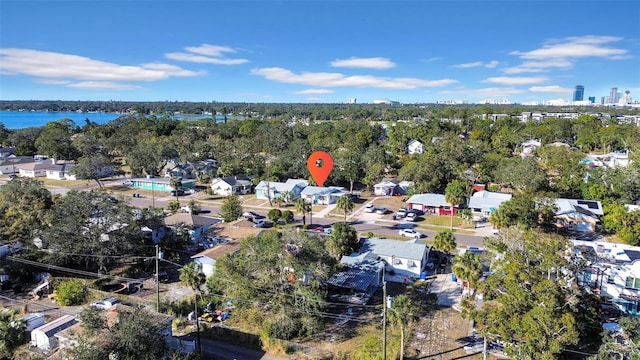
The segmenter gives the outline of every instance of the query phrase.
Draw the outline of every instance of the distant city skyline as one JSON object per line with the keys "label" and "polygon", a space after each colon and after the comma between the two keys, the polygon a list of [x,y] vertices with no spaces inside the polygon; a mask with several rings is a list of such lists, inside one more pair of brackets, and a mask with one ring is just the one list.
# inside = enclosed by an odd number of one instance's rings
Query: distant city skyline
{"label": "distant city skyline", "polygon": [[[593,97],[599,102],[612,98],[611,88],[619,89],[614,98],[629,90],[631,97],[640,98],[640,3],[625,1],[513,1],[339,1],[215,1],[49,1],[43,2],[8,0],[0,1],[0,100],[195,101],[289,103],[372,103],[382,101],[405,103],[443,103],[459,101],[470,103],[542,103],[549,100],[573,101],[577,83],[584,87],[580,102]],[[604,19],[614,19],[615,26],[599,26]]]}

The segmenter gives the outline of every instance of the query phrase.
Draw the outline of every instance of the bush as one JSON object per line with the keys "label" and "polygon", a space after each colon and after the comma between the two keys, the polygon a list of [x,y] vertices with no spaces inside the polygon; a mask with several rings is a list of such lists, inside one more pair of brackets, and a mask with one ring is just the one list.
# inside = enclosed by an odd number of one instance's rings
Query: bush
{"label": "bush", "polygon": [[272,209],[268,212],[267,216],[271,221],[276,222],[282,217],[282,213],[281,210],[277,209]]}
{"label": "bush", "polygon": [[181,206],[179,202],[177,201],[169,201],[167,208],[171,213],[175,213],[179,210]]}
{"label": "bush", "polygon": [[77,305],[84,303],[86,300],[87,294],[87,290],[82,280],[76,279],[71,280],[58,283],[55,290],[55,297],[59,304],[64,306]]}
{"label": "bush", "polygon": [[294,216],[293,212],[289,210],[286,210],[282,212],[282,217],[285,222],[285,223],[289,224],[293,222],[294,220]]}

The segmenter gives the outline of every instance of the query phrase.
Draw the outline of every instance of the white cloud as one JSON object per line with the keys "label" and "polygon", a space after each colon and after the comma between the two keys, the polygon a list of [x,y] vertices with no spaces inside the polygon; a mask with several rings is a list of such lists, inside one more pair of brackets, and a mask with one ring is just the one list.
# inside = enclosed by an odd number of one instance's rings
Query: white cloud
{"label": "white cloud", "polygon": [[66,85],[71,83],[71,82],[67,80],[63,80],[45,79],[36,79],[35,82],[40,84],[49,85]]}
{"label": "white cloud", "polygon": [[521,94],[525,92],[525,90],[514,88],[509,87],[505,88],[500,88],[492,87],[490,88],[468,89],[462,89],[448,90],[440,92],[440,94],[445,95],[461,95],[466,97],[487,98],[504,98],[509,96]]}
{"label": "white cloud", "polygon": [[499,63],[498,61],[492,60],[494,61],[490,61],[490,62],[485,64],[484,66],[488,68],[495,68]]}
{"label": "white cloud", "polygon": [[545,43],[540,48],[528,51],[512,51],[509,55],[516,55],[525,61],[521,64],[514,67],[502,69],[503,73],[512,74],[531,72],[529,73],[546,72],[553,68],[567,69],[573,67],[575,63],[578,59],[590,57],[597,58],[603,58],[613,60],[625,59],[630,57],[629,52],[627,49],[613,47],[608,44],[622,40],[622,37],[586,35],[588,36],[568,37],[560,39],[553,39]]}
{"label": "white cloud", "polygon": [[246,63],[250,60],[240,58],[236,59],[226,58],[225,53],[235,53],[238,51],[230,47],[207,44],[201,44],[203,45],[192,47],[186,47],[183,49],[187,52],[173,52],[165,54],[165,57],[172,60],[199,63],[205,63],[219,65],[237,65]]}
{"label": "white cloud", "polygon": [[352,57],[348,59],[339,59],[335,60],[330,63],[332,67],[342,67],[357,68],[380,69],[388,69],[392,68],[396,66],[396,64],[390,60],[386,58],[379,57],[367,58],[360,58]]}
{"label": "white cloud", "polygon": [[218,65],[237,65],[250,62],[246,59],[234,59],[218,58],[199,55],[195,54],[174,52],[165,54],[165,57],[172,60],[189,62],[200,63],[206,63]]}
{"label": "white cloud", "polygon": [[512,55],[517,55],[524,59],[532,59],[536,60],[566,58],[595,57],[603,57],[608,58],[627,54],[629,50],[603,46],[606,44],[622,40],[620,37],[587,35],[580,37],[569,37],[557,40],[553,40],[538,49],[524,52],[518,51],[511,52]]}
{"label": "white cloud", "polygon": [[209,44],[202,44],[201,46],[193,47],[185,47],[184,49],[189,52],[208,56],[219,57],[224,56],[224,53],[234,53],[238,52],[234,49],[226,46],[213,45]]}
{"label": "white cloud", "polygon": [[12,75],[28,75],[43,78],[53,78],[71,80],[118,82],[116,81],[143,82],[158,81],[174,76],[193,76],[202,75],[202,72],[195,72],[167,64],[153,63],[139,66],[123,65],[97,60],[82,56],[35,50],[31,49],[3,48],[0,52],[0,73]]}
{"label": "white cloud", "polygon": [[123,90],[128,90],[139,89],[140,87],[138,86],[127,84],[113,82],[107,81],[85,81],[83,82],[73,83],[65,86],[72,88],[87,89],[102,89]]}
{"label": "white cloud", "polygon": [[552,60],[540,61],[526,61],[519,65],[514,67],[506,68],[502,69],[503,72],[507,74],[532,73],[548,72],[550,68],[556,68],[567,69],[573,67],[573,62],[566,59],[550,59]]}
{"label": "white cloud", "polygon": [[572,93],[574,89],[570,88],[566,88],[556,85],[551,85],[549,86],[538,86],[530,87],[528,90],[532,92],[551,93],[559,94],[563,94]]}
{"label": "white cloud", "polygon": [[545,77],[491,77],[482,81],[488,83],[492,83],[506,85],[520,85],[535,84],[543,82],[548,79]]}
{"label": "white cloud", "polygon": [[443,58],[437,57],[433,57],[429,58],[420,60],[422,62],[433,62],[441,60]]}
{"label": "white cloud", "polygon": [[308,89],[300,91],[294,93],[296,94],[303,95],[312,95],[327,94],[334,93],[334,91],[333,90],[325,89]]}
{"label": "white cloud", "polygon": [[307,98],[307,101],[315,102],[319,102],[323,100],[322,99],[317,97],[309,97],[311,98]]}
{"label": "white cloud", "polygon": [[483,65],[483,62],[479,61],[476,62],[459,64],[457,65],[453,65],[453,67],[458,68],[468,68],[479,67]]}
{"label": "white cloud", "polygon": [[453,65],[454,68],[463,68],[461,69],[467,68],[482,67],[491,68],[495,68],[499,63],[498,61],[492,60],[491,62],[485,63],[481,61],[479,61],[468,63]]}
{"label": "white cloud", "polygon": [[450,79],[428,80],[413,78],[396,78],[378,77],[365,75],[361,76],[347,76],[341,73],[305,72],[298,74],[294,73],[289,70],[277,67],[269,68],[255,68],[251,70],[251,74],[262,76],[269,80],[285,83],[298,84],[302,84],[310,86],[331,87],[365,87],[402,90],[408,90],[426,87],[437,87],[449,85],[458,81]]}

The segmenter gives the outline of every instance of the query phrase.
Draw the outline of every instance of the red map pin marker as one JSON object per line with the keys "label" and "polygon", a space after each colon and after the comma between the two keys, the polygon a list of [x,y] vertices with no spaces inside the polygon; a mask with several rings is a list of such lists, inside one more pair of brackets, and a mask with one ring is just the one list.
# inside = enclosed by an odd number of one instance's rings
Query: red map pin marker
{"label": "red map pin marker", "polygon": [[333,164],[332,159],[329,154],[323,151],[316,151],[309,156],[307,163],[308,169],[313,179],[318,186],[322,186],[328,177],[332,170]]}

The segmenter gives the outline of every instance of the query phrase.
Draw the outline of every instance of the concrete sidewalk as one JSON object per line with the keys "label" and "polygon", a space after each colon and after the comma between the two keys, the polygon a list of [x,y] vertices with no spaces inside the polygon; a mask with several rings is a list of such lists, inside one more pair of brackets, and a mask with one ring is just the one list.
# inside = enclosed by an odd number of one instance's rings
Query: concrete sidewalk
{"label": "concrete sidewalk", "polygon": [[455,282],[452,281],[452,273],[447,274],[437,274],[435,279],[432,283],[430,289],[430,293],[435,293],[437,297],[437,302],[439,306],[451,307],[460,312],[460,304],[462,299],[463,291],[462,282],[459,280]]}

